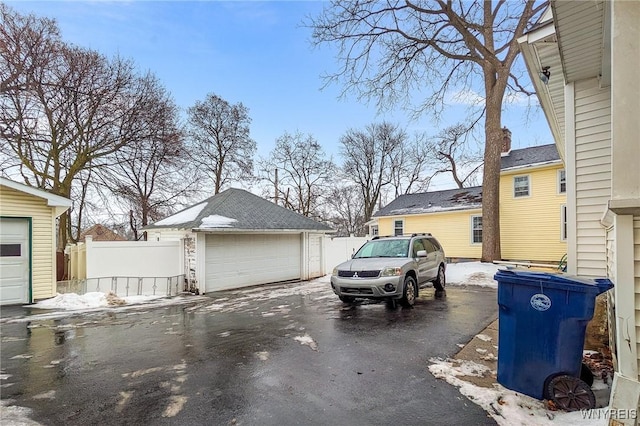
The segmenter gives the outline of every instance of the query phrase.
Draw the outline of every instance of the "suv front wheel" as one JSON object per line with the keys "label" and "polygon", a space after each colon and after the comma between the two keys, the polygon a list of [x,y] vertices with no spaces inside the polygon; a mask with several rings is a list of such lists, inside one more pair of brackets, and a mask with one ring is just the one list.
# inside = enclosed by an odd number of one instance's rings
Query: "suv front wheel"
{"label": "suv front wheel", "polygon": [[404,287],[403,296],[401,300],[401,304],[406,307],[409,307],[414,305],[417,294],[417,288],[415,279],[410,276],[406,276],[404,283]]}

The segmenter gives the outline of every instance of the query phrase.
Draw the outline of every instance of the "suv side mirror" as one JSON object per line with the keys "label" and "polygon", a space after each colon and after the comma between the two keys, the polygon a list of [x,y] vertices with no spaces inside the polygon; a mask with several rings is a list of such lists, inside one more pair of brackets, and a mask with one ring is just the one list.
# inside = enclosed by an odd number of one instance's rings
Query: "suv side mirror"
{"label": "suv side mirror", "polygon": [[418,256],[416,257],[427,257],[427,251],[425,250],[421,250],[417,251],[416,255]]}

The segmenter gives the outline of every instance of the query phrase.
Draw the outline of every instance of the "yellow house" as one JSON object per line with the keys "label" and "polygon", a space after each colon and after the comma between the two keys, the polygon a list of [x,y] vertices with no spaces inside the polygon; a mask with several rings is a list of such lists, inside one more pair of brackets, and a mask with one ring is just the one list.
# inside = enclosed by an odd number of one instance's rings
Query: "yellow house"
{"label": "yellow house", "polygon": [[72,205],[68,199],[0,177],[0,305],[30,303],[35,300],[56,296],[56,219]]}
{"label": "yellow house", "polygon": [[[508,151],[502,158],[500,182],[500,215],[502,256],[504,260],[556,263],[566,254],[566,184],[564,167],[554,144]],[[441,242],[448,258],[457,259],[480,259],[482,246],[482,187],[466,188],[405,195],[399,197],[376,213],[369,226],[371,235],[393,235],[424,232],[430,232]]]}

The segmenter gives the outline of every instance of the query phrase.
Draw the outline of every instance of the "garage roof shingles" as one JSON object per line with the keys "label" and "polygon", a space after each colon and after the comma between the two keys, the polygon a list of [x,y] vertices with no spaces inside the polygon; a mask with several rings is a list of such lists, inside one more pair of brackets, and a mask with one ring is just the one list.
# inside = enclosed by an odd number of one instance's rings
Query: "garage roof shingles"
{"label": "garage roof shingles", "polygon": [[[146,227],[145,229],[169,228],[178,229],[190,229],[203,231],[258,230],[288,230],[329,232],[333,230],[328,226],[271,202],[242,189],[230,188],[196,204],[206,204],[197,215],[195,219],[183,222],[171,221],[171,216]],[[219,220],[214,220],[214,224],[203,224],[203,219],[217,217]],[[165,221],[171,224],[165,225],[160,223]],[[174,216],[178,216],[182,212],[177,212]],[[226,218],[231,220],[220,220]]]}

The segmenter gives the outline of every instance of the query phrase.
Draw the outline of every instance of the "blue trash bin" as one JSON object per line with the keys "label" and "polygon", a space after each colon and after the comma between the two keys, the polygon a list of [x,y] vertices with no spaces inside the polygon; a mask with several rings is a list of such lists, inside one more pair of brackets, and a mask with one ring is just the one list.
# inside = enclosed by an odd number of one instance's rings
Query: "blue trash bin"
{"label": "blue trash bin", "polygon": [[498,282],[499,328],[497,379],[503,386],[538,399],[549,398],[546,391],[550,381],[555,378],[571,376],[580,378],[586,325],[593,316],[596,296],[612,288],[613,284],[607,279],[588,279],[561,273],[547,273],[516,269],[498,270],[494,277]]}

